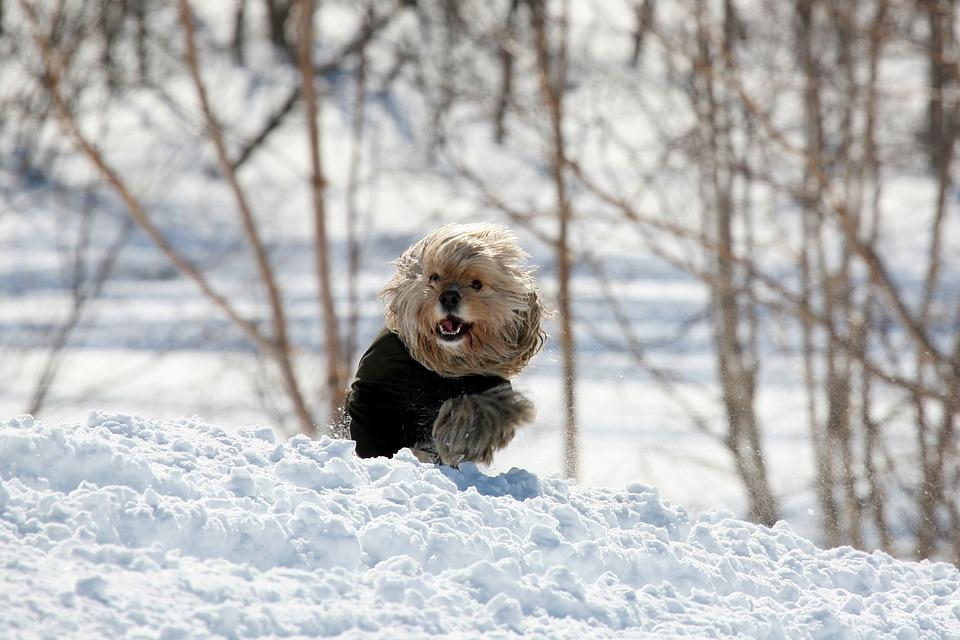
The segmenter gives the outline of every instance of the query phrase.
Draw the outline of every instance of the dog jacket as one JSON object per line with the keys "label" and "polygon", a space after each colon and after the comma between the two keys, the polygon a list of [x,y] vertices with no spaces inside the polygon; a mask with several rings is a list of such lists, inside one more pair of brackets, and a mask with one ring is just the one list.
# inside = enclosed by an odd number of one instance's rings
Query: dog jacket
{"label": "dog jacket", "polygon": [[407,447],[429,452],[438,460],[432,433],[433,426],[442,405],[446,400],[466,394],[481,393],[499,385],[510,383],[502,377],[481,375],[458,377],[444,377],[425,367],[413,358],[397,334],[384,328],[361,359],[347,401],[347,415],[351,436],[356,442],[356,452],[360,457],[391,456],[402,448]]}

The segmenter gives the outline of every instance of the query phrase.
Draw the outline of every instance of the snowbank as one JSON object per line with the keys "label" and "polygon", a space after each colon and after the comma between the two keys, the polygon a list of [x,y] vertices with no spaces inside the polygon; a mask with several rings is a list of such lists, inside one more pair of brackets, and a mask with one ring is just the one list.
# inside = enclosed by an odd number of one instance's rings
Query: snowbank
{"label": "snowbank", "polygon": [[656,490],[635,485],[622,492],[583,488],[518,470],[490,478],[468,464],[459,471],[419,464],[411,455],[365,461],[353,457],[351,442],[297,438],[280,445],[268,429],[228,431],[195,419],[157,423],[136,417],[92,413],[83,424],[49,428],[25,416],[0,427],[0,637],[145,637],[334,635],[386,637],[536,637],[551,638],[675,636],[777,638],[785,637],[960,638],[960,571],[948,564],[910,563],[847,549],[824,551],[780,525],[771,530],[711,513],[691,522],[683,508],[660,501]]}

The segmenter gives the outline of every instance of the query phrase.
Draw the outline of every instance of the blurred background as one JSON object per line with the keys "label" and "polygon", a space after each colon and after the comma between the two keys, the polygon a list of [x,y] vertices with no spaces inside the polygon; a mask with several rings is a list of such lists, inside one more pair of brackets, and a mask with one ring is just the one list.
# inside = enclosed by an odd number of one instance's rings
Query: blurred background
{"label": "blurred background", "polygon": [[547,347],[514,383],[534,398],[540,415],[497,459],[490,473],[516,466],[608,487],[643,482],[695,512],[717,507],[768,525],[780,519],[826,546],[846,544],[905,557],[960,560],[960,448],[955,426],[960,406],[960,206],[955,158],[960,91],[955,0],[563,0],[0,0],[0,416],[30,413],[47,422],[77,422],[92,408],[162,418],[197,415],[225,427],[266,423],[282,434],[328,435],[358,358],[381,327],[382,307],[376,296],[402,249],[442,223],[483,220],[508,224],[531,255],[553,315]]}

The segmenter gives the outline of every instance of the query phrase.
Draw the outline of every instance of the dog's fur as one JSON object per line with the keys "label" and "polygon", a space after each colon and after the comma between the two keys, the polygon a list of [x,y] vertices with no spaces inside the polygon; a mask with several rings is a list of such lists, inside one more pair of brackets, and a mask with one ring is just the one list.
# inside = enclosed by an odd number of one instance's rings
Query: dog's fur
{"label": "dog's fur", "polygon": [[[408,248],[395,264],[397,272],[379,293],[386,303],[385,326],[397,334],[417,362],[444,377],[490,375],[509,378],[520,372],[543,345],[546,335],[540,325],[544,312],[532,272],[523,265],[528,256],[517,244],[514,236],[503,226],[482,223],[445,225]],[[490,463],[494,452],[509,443],[519,426],[534,419],[533,404],[506,383],[482,393],[458,397],[445,401],[433,426],[433,438],[443,463],[456,464],[463,460]],[[440,339],[437,326],[451,313],[438,302],[440,294],[453,290],[461,296],[455,315],[465,323],[465,335],[453,342]]]}
{"label": "dog's fur", "polygon": [[514,437],[519,426],[532,421],[535,417],[534,405],[524,396],[505,384],[479,394],[465,395],[445,401],[434,424],[433,435],[438,453],[445,464],[455,465],[464,460],[490,464],[495,451],[505,447]]}
{"label": "dog's fur", "polygon": [[[478,223],[474,224],[449,224],[430,234],[406,250],[395,264],[397,272],[379,293],[386,303],[385,321],[387,328],[398,334],[418,362],[444,376],[497,375],[508,378],[520,372],[542,346],[546,336],[539,325],[543,310],[531,271],[523,267],[523,261],[529,257],[516,243],[515,237],[503,226]],[[474,326],[466,340],[451,346],[437,339],[436,325],[445,316],[437,301],[438,294],[451,287],[457,287],[463,298],[461,316]],[[484,286],[476,292],[470,286],[476,279]],[[440,275],[438,282],[429,281],[432,274]]]}

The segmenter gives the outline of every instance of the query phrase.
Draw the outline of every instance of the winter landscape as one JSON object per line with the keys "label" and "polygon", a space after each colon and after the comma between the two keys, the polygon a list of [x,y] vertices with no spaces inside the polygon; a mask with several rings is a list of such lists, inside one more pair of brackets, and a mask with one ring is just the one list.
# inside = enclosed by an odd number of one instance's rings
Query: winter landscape
{"label": "winter landscape", "polygon": [[[3,0],[0,8],[0,489],[0,637],[535,637],[960,638],[960,305],[960,207],[955,144],[960,128],[960,10],[949,0],[654,1],[234,0]],[[333,427],[358,360],[384,323],[379,291],[405,247],[445,223],[471,221],[505,224],[528,253],[550,315],[546,346],[512,382],[535,402],[538,417],[486,466],[437,467],[410,455],[361,461]]]}

